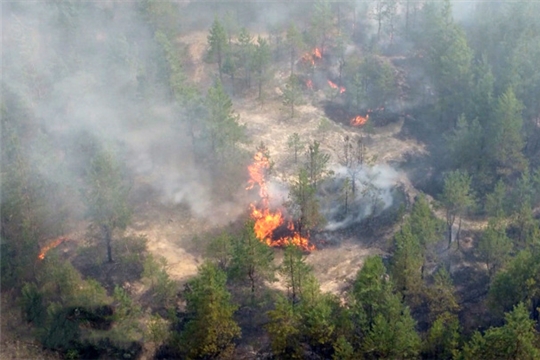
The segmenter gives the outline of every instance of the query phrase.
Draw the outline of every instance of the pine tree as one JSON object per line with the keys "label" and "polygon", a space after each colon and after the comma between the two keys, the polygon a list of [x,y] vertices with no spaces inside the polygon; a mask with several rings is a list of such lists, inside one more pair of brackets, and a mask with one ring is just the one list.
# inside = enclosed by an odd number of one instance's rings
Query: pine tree
{"label": "pine tree", "polygon": [[289,148],[293,150],[294,154],[294,159],[295,165],[298,161],[298,155],[304,148],[305,144],[302,142],[298,133],[292,133],[288,138],[287,144]]}
{"label": "pine tree", "polygon": [[223,62],[227,47],[227,35],[224,28],[218,20],[215,18],[207,38],[209,47],[208,56],[212,60],[217,62],[220,80],[222,81]]}
{"label": "pine tree", "polygon": [[301,51],[304,46],[302,36],[300,32],[297,29],[293,22],[287,29],[286,37],[286,41],[289,53],[290,59],[290,76],[292,77],[294,74],[294,63],[297,57],[299,52]]}
{"label": "pine tree", "polygon": [[267,81],[268,77],[269,64],[271,59],[271,50],[267,40],[258,36],[255,51],[253,63],[253,67],[256,73],[257,80],[258,86],[258,94],[259,100],[262,100],[262,90],[264,82]]}
{"label": "pine tree", "polygon": [[486,265],[488,272],[490,278],[503,266],[512,248],[511,240],[506,235],[506,228],[502,225],[498,219],[491,219],[486,230],[483,233],[478,245],[478,249],[481,259]]}
{"label": "pine tree", "polygon": [[352,138],[347,135],[344,139],[343,154],[340,160],[343,165],[347,168],[347,171],[350,177],[350,183],[351,189],[353,196],[356,192],[356,188],[357,176],[365,159],[365,146],[361,137],[356,138]]}
{"label": "pine tree", "polygon": [[273,355],[283,359],[298,359],[302,358],[302,353],[300,343],[300,316],[295,310],[295,305],[282,296],[279,296],[275,302],[275,309],[268,311],[269,321],[265,327],[270,337],[271,346]]}
{"label": "pine tree", "polygon": [[319,184],[328,176],[333,173],[327,168],[330,159],[330,155],[321,151],[319,142],[314,139],[313,143],[308,144],[308,148],[306,154],[306,169],[309,176],[310,183],[313,188],[317,190]]}
{"label": "pine tree", "polygon": [[291,186],[289,194],[289,199],[286,204],[296,224],[295,228],[302,236],[306,236],[308,232],[322,225],[325,220],[320,211],[320,205],[316,197],[316,190],[310,182],[307,171],[304,169],[299,169],[298,178]]}
{"label": "pine tree", "polygon": [[422,265],[424,260],[422,248],[418,238],[412,231],[411,224],[407,220],[399,232],[394,235],[394,253],[392,261],[391,274],[397,290],[402,293],[403,297],[407,299],[410,304],[417,304],[423,289],[422,274]]}
{"label": "pine tree", "polygon": [[527,161],[522,152],[524,145],[522,134],[523,119],[521,114],[523,106],[516,97],[513,90],[510,87],[504,94],[499,97],[495,108],[493,120],[489,129],[487,130],[489,134],[487,146],[496,167],[498,174],[506,178],[517,172],[522,172],[527,166]]}
{"label": "pine tree", "polygon": [[87,215],[96,227],[100,229],[107,251],[107,258],[109,262],[113,262],[112,251],[112,243],[113,231],[116,229],[124,230],[129,223],[131,216],[131,211],[128,206],[128,199],[130,188],[119,164],[110,151],[102,150],[96,154],[90,165],[87,180],[87,187],[83,194],[87,207]]}
{"label": "pine tree", "polygon": [[531,250],[522,250],[501,270],[494,276],[489,289],[488,299],[494,314],[501,315],[505,312],[509,311],[516,305],[521,302],[531,305],[531,312],[535,313],[536,309],[540,303],[540,290],[537,285],[537,280],[540,275],[540,258],[538,255],[538,248]]}
{"label": "pine tree", "polygon": [[485,210],[488,216],[501,219],[505,217],[506,213],[506,186],[502,180],[499,180],[496,184],[493,192],[486,195],[485,206]]}
{"label": "pine tree", "polygon": [[390,281],[381,258],[378,255],[365,259],[363,266],[357,273],[350,296],[349,304],[354,325],[354,330],[351,343],[355,348],[359,348],[365,335],[373,325],[376,315],[382,312],[386,301],[391,296],[393,283]]}
{"label": "pine tree", "polygon": [[410,221],[412,234],[417,238],[422,249],[423,258],[422,271],[422,279],[424,276],[424,270],[428,254],[428,247],[439,239],[441,231],[440,222],[432,212],[429,204],[423,194],[420,194],[413,205],[409,220]]}
{"label": "pine tree", "polygon": [[245,83],[248,88],[251,86],[251,78],[253,70],[255,49],[253,42],[252,44],[253,39],[251,35],[245,27],[240,29],[238,37],[240,68],[243,70]]}
{"label": "pine tree", "polygon": [[355,359],[354,354],[354,350],[352,346],[347,340],[344,336],[339,336],[337,340],[334,344],[334,353],[332,356],[332,360],[353,360]]}
{"label": "pine tree", "polygon": [[367,333],[362,347],[364,352],[369,356],[376,358],[381,358],[392,359],[396,358],[407,359],[417,359],[420,348],[420,338],[415,329],[416,323],[412,317],[408,308],[403,306],[397,294],[391,294],[384,305],[383,311],[375,316],[371,329]]}
{"label": "pine tree", "polygon": [[[456,126],[446,138],[449,150],[449,162],[451,166],[473,172],[477,172],[478,168],[485,160],[485,155],[482,147],[484,135],[482,128],[478,120],[468,121],[464,115],[459,115]],[[478,156],[470,156],[470,154],[475,154]]]}
{"label": "pine tree", "polygon": [[285,281],[291,301],[294,303],[298,302],[302,297],[302,293],[304,289],[305,282],[306,282],[311,271],[311,267],[306,264],[304,255],[300,249],[293,244],[290,243],[285,247],[283,261],[279,269],[280,274],[284,277]]}
{"label": "pine tree", "polygon": [[206,133],[209,140],[212,154],[215,158],[223,157],[226,151],[232,149],[239,142],[244,141],[245,137],[245,126],[239,124],[239,115],[235,113],[231,99],[226,93],[220,81],[215,81],[214,85],[208,91],[206,102],[208,109],[208,116],[204,122]]}
{"label": "pine tree", "polygon": [[459,320],[457,315],[446,312],[437,317],[429,329],[423,345],[423,354],[425,358],[436,359],[443,359],[448,360],[457,358],[457,348],[458,350],[460,336],[459,331]]}
{"label": "pine tree", "polygon": [[539,335],[535,329],[535,322],[529,318],[528,312],[524,304],[520,303],[510,312],[505,315],[505,325],[501,327],[488,329],[483,336],[477,332],[473,335],[471,341],[464,346],[464,359],[468,360],[479,359],[509,359],[532,360],[540,358],[540,350],[536,344],[536,339]]}
{"label": "pine tree", "polygon": [[228,269],[233,256],[233,239],[234,239],[232,235],[224,231],[220,234],[212,238],[209,243],[206,250],[206,255],[211,259],[215,261],[220,269],[224,271]]}
{"label": "pine tree", "polygon": [[429,307],[429,314],[431,321],[443,314],[446,313],[457,315],[460,308],[456,294],[456,290],[449,273],[444,268],[440,268],[435,274],[433,278],[433,284],[429,287],[427,295],[428,295]]}
{"label": "pine tree", "polygon": [[212,263],[205,263],[199,269],[198,276],[189,282],[187,287],[189,290],[185,293],[186,303],[186,308],[190,318],[181,335],[182,349],[188,358],[211,358],[231,356],[234,349],[234,341],[240,337],[241,332],[239,327],[232,317],[237,307],[231,303],[230,295],[226,288],[226,275]]}
{"label": "pine tree", "polygon": [[298,310],[302,319],[301,330],[302,335],[306,338],[308,343],[318,352],[323,352],[331,349],[335,334],[336,326],[334,316],[334,309],[339,308],[339,301],[330,294],[323,294],[320,289],[320,285],[316,279],[311,273],[304,282],[302,298],[298,306]]}
{"label": "pine tree", "polygon": [[441,197],[441,201],[446,212],[446,221],[448,236],[448,248],[450,248],[452,240],[453,228],[456,219],[459,219],[459,224],[456,233],[456,238],[459,246],[459,238],[461,227],[461,221],[467,210],[473,206],[474,202],[471,192],[470,183],[471,185],[471,178],[466,172],[458,171],[449,172],[445,177],[444,182],[443,192]]}
{"label": "pine tree", "polygon": [[249,221],[244,226],[243,233],[233,241],[232,257],[230,267],[231,279],[248,280],[252,303],[254,304],[257,288],[263,285],[264,281],[275,281],[274,251],[265,243],[256,238],[254,231],[253,221]]}
{"label": "pine tree", "polygon": [[293,118],[295,114],[295,106],[302,104],[302,95],[300,87],[300,83],[298,79],[295,75],[291,75],[288,79],[283,90],[283,104],[286,106],[290,106],[290,117]]}
{"label": "pine tree", "polygon": [[319,48],[322,54],[324,54],[326,43],[330,37],[332,30],[334,26],[334,14],[332,13],[330,1],[326,0],[316,0],[313,5],[313,12],[311,22],[312,30],[312,34],[314,35],[316,43],[313,45]]}

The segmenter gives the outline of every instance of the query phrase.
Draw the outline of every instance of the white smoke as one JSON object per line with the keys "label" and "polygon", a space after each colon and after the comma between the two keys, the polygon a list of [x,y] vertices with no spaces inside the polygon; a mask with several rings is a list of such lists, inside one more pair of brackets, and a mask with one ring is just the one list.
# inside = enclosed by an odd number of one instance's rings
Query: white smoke
{"label": "white smoke", "polygon": [[[398,174],[396,170],[388,165],[384,164],[379,164],[372,166],[361,165],[356,172],[356,191],[353,199],[349,199],[349,210],[345,218],[335,221],[329,220],[324,230],[332,231],[344,228],[353,223],[358,222],[372,215],[377,215],[389,207],[393,204],[392,189],[397,185]],[[351,178],[351,170],[343,166],[336,166],[333,170],[339,183],[343,183],[344,179]],[[335,218],[338,212],[343,211],[342,206],[336,206],[335,202],[329,207],[322,207],[327,219],[331,219]],[[338,203],[344,202],[341,198]]]}

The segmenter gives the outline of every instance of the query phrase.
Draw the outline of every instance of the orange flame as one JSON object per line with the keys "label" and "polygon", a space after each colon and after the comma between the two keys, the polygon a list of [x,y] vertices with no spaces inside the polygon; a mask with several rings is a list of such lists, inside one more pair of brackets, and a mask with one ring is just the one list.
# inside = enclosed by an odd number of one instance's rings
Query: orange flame
{"label": "orange flame", "polygon": [[317,48],[316,48],[310,53],[306,53],[302,56],[302,60],[307,63],[311,63],[312,67],[313,66],[315,65],[315,61],[318,60],[322,59],[322,53],[321,49]]}
{"label": "orange flame", "polygon": [[269,196],[266,183],[266,178],[270,166],[270,162],[267,155],[260,151],[254,155],[254,163],[248,166],[250,178],[246,190],[252,189],[256,183],[259,187],[259,194],[261,198],[261,207],[259,208],[253,203],[250,205],[251,209],[251,217],[255,220],[254,231],[257,238],[270,246],[283,246],[289,243],[289,242],[305,250],[310,251],[314,250],[315,246],[311,245],[308,239],[303,237],[295,230],[292,221],[289,222],[289,229],[294,235],[273,240],[273,232],[285,222],[281,211],[277,210],[273,211],[269,209]]}
{"label": "orange flame", "polygon": [[311,79],[309,79],[306,81],[306,85],[308,89],[312,90],[313,88],[313,84]]}
{"label": "orange flame", "polygon": [[340,87],[336,84],[329,80],[328,79],[328,83],[330,87],[337,90],[338,89],[339,89],[339,93],[341,94],[346,91],[346,88],[344,87]]}
{"label": "orange flame", "polygon": [[359,115],[355,117],[350,120],[350,125],[353,126],[362,126],[367,122],[369,118],[369,114],[368,114],[364,117],[363,117]]}
{"label": "orange flame", "polygon": [[266,243],[271,246],[275,246],[271,238],[274,231],[276,229],[283,224],[283,218],[281,212],[277,211],[273,212],[268,209],[264,209],[260,210],[256,208],[252,203],[251,206],[252,210],[251,217],[255,220],[254,229],[255,234],[258,239]]}
{"label": "orange flame", "polygon": [[39,255],[38,256],[39,259],[42,260],[44,259],[48,251],[58,246],[62,243],[68,239],[64,236],[62,236],[52,241],[46,245],[42,248]]}

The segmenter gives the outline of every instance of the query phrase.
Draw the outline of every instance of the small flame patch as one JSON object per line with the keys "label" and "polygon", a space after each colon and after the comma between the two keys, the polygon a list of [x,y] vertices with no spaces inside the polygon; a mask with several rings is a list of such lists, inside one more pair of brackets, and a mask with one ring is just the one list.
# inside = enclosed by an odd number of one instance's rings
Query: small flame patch
{"label": "small flame patch", "polygon": [[38,257],[41,260],[43,260],[48,252],[59,245],[68,240],[66,236],[62,236],[50,242],[42,248]]}
{"label": "small flame patch", "polygon": [[359,127],[365,125],[369,118],[369,114],[366,114],[365,118],[359,115],[355,117],[350,120],[350,125],[352,126]]}

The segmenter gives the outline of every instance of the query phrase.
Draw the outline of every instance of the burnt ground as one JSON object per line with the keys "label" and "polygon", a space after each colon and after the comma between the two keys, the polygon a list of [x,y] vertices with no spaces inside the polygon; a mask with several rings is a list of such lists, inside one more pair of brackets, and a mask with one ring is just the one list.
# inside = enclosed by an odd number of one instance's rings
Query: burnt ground
{"label": "burnt ground", "polygon": [[325,101],[320,105],[323,107],[326,117],[343,126],[355,128],[356,127],[351,125],[351,119],[359,115],[364,117],[369,114],[369,120],[368,120],[373,127],[384,127],[394,123],[398,123],[403,116],[398,113],[376,109],[378,110],[364,109],[360,111],[351,110],[346,106],[335,101]]}

